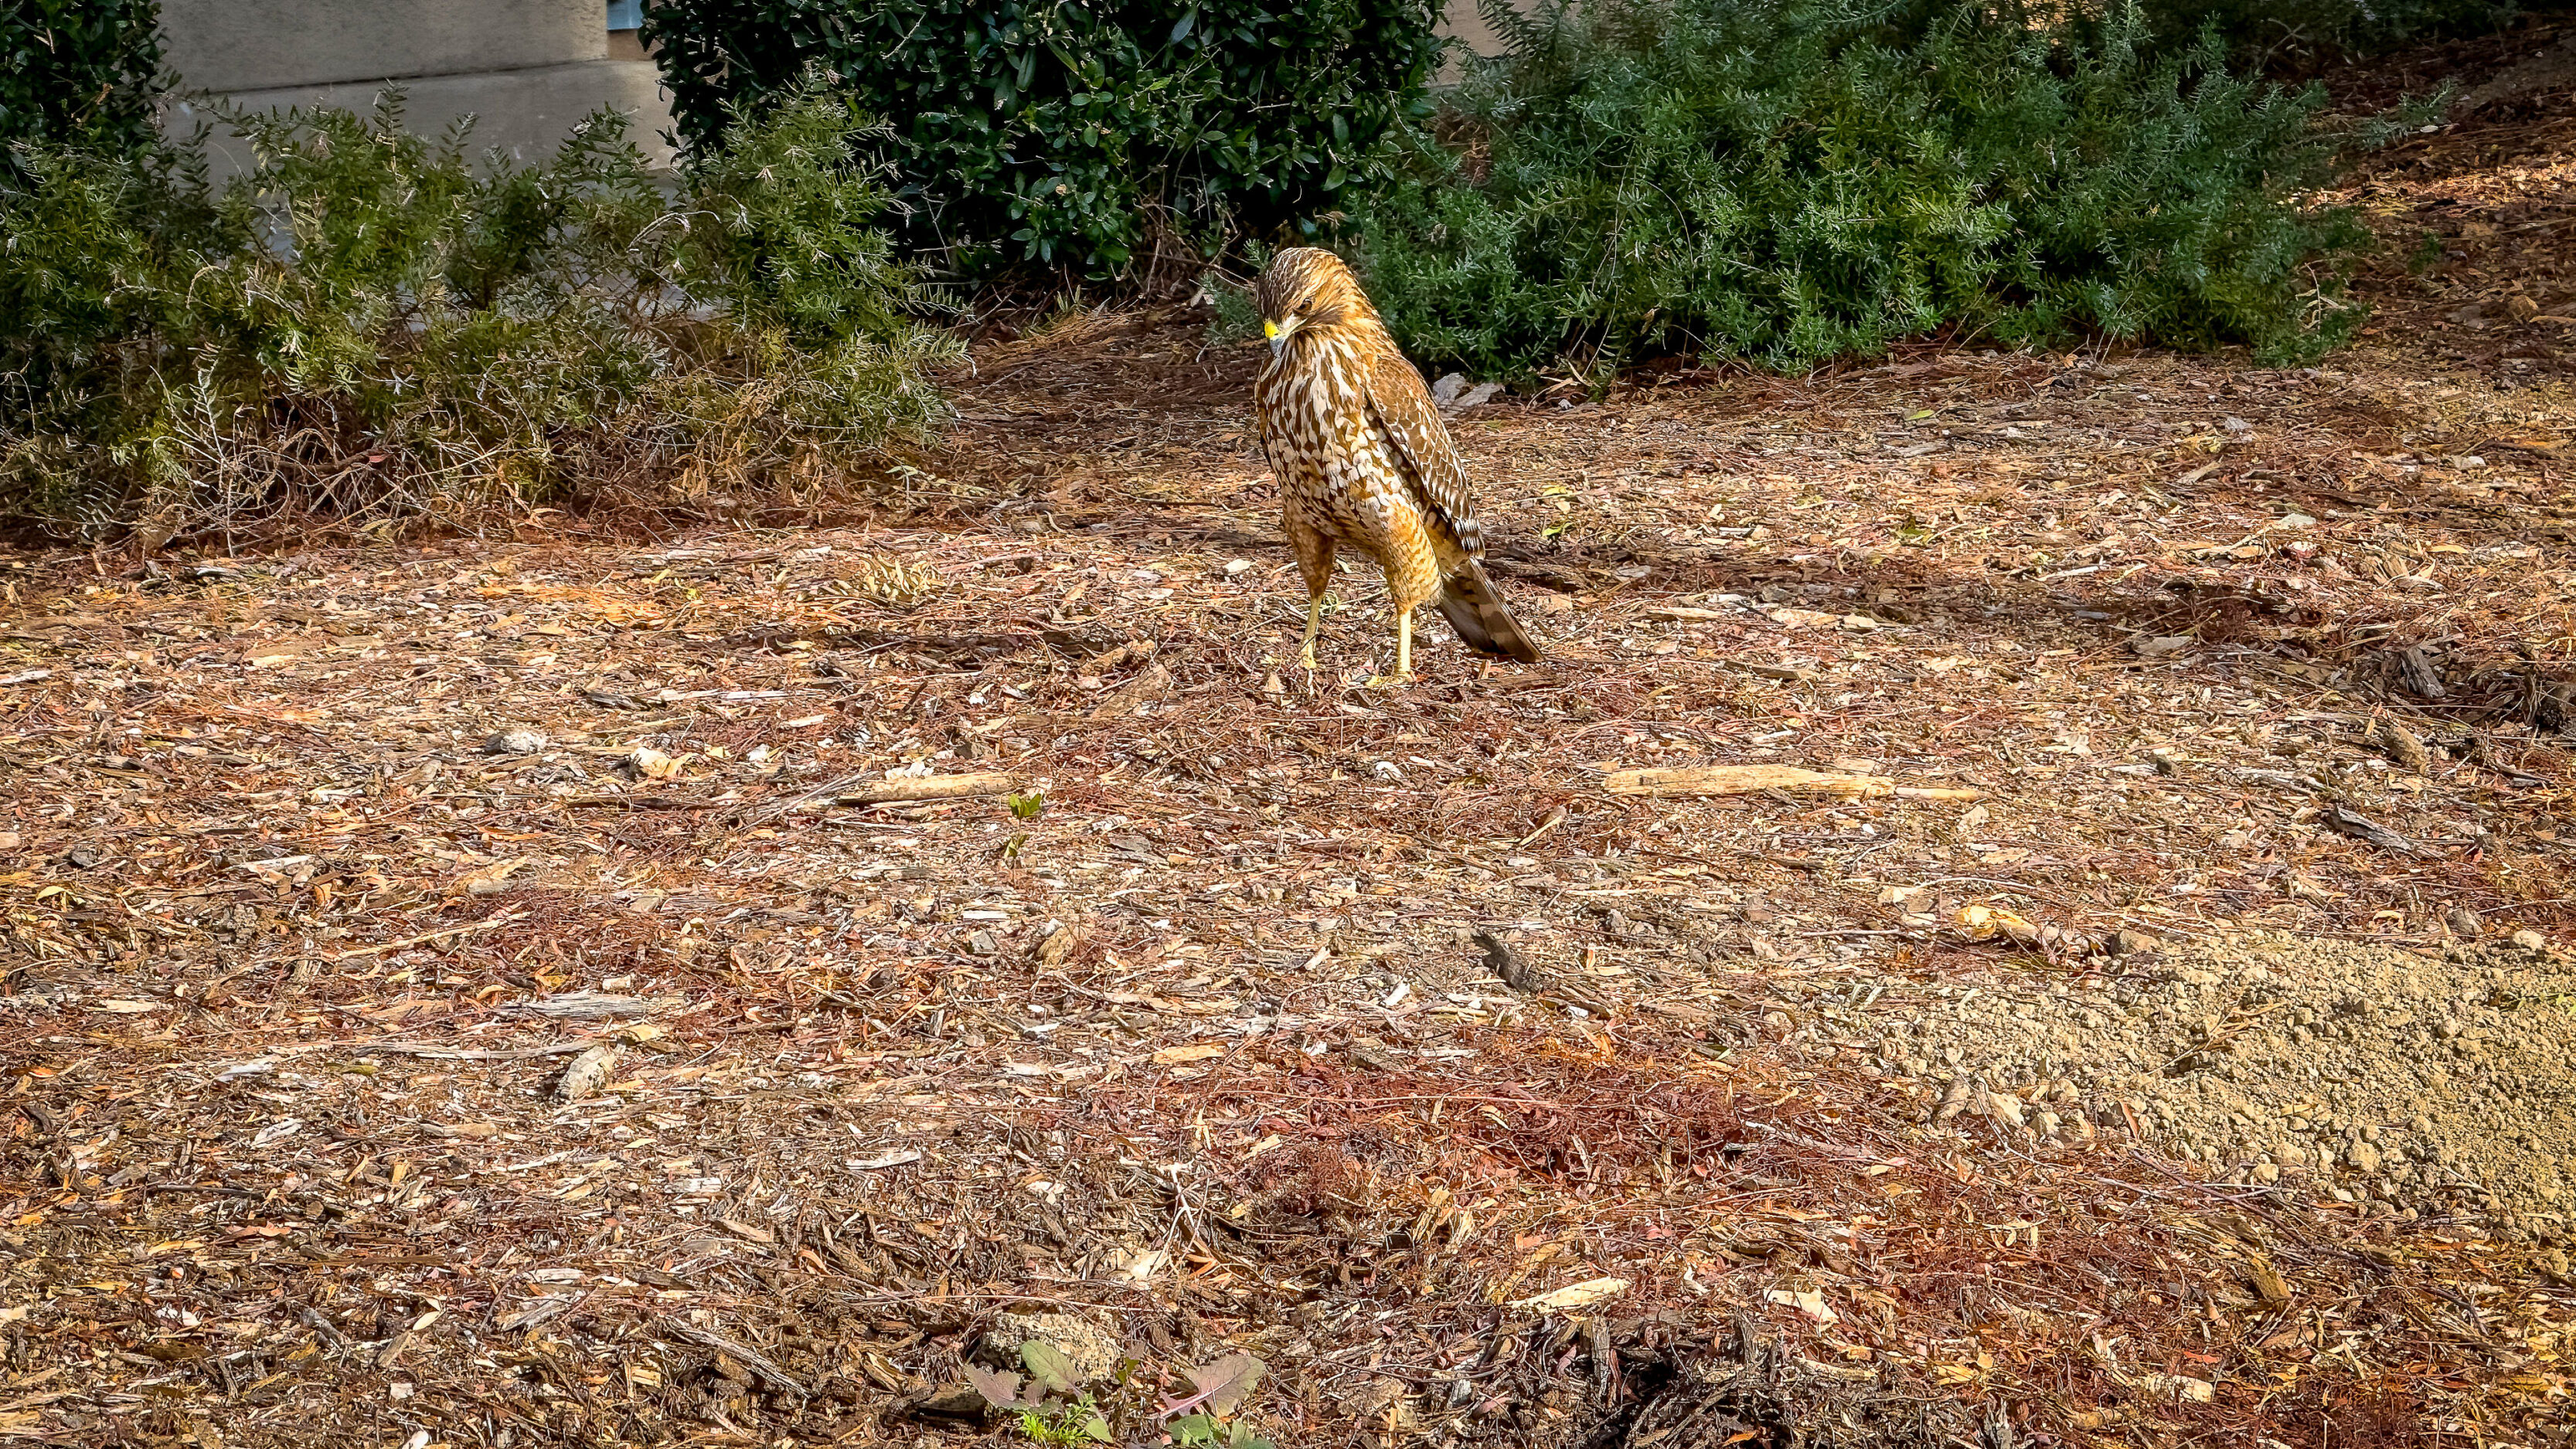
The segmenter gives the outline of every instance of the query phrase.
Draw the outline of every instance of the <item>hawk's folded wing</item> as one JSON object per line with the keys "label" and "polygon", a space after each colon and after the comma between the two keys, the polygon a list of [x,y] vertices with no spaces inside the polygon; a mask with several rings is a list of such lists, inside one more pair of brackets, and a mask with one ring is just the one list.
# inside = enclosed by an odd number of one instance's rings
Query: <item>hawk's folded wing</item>
{"label": "hawk's folded wing", "polygon": [[1373,359],[1366,393],[1370,417],[1386,440],[1396,464],[1431,521],[1438,523],[1471,559],[1482,556],[1482,543],[1464,468],[1443,419],[1416,369],[1391,346],[1379,349]]}

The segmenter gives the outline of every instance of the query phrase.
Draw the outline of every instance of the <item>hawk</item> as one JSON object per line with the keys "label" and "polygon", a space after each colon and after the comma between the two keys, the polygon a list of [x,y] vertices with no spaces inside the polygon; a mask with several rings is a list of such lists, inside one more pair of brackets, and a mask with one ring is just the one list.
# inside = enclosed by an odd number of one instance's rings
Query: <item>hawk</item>
{"label": "hawk", "polygon": [[1312,670],[1321,609],[1337,548],[1346,546],[1369,557],[1381,568],[1396,613],[1398,678],[1409,677],[1412,613],[1433,598],[1461,639],[1475,650],[1535,664],[1541,653],[1502,602],[1480,564],[1483,548],[1463,465],[1422,377],[1403,356],[1349,269],[1337,256],[1316,248],[1292,248],[1275,254],[1256,286],[1271,354],[1254,391],[1259,436],[1281,489],[1284,527],[1310,597],[1301,662]]}

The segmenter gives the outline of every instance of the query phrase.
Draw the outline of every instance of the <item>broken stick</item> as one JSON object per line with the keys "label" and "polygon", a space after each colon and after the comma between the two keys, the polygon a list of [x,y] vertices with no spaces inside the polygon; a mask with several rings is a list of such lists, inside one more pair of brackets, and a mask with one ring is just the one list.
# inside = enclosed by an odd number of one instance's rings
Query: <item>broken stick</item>
{"label": "broken stick", "polygon": [[835,805],[858,806],[905,802],[964,798],[1011,793],[1017,786],[1013,776],[1005,773],[991,772],[881,780],[835,796]]}
{"label": "broken stick", "polygon": [[1775,765],[1629,769],[1610,772],[1603,785],[1612,794],[1659,796],[1729,796],[1774,790],[1862,798],[1882,796],[1936,800],[1976,801],[1985,798],[1982,791],[1964,788],[1904,787],[1885,777],[1828,773]]}

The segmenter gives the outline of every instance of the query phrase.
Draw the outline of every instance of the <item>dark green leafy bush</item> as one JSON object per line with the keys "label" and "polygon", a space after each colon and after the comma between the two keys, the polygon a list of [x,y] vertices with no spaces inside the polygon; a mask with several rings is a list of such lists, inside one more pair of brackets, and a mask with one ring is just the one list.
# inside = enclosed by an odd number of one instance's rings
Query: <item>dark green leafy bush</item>
{"label": "dark green leafy bush", "polygon": [[9,170],[8,147],[19,142],[68,142],[76,139],[107,150],[139,149],[151,136],[151,107],[160,61],[157,0],[0,0],[0,176]]}
{"label": "dark green leafy bush", "polygon": [[1414,135],[1415,178],[1366,217],[1361,248],[1372,291],[1407,347],[1423,360],[1503,376],[1569,367],[1596,375],[1643,354],[1692,350],[1794,369],[1944,327],[2010,344],[2089,332],[2196,347],[2243,341],[2272,361],[2316,356],[2359,322],[2339,291],[2361,228],[2299,199],[2332,162],[2330,146],[2309,124],[2321,100],[2230,76],[2215,42],[2155,57],[2134,9],[2077,31],[1984,6],[1951,7],[1907,26],[1811,0],[1599,0],[1576,13],[1488,11],[1513,50],[1470,76],[1436,130]]}
{"label": "dark green leafy bush", "polygon": [[164,151],[137,156],[23,145],[23,182],[0,186],[0,514],[65,532],[135,526],[151,537],[252,533],[304,523],[357,528],[428,516],[460,524],[603,490],[685,497],[821,478],[890,436],[922,431],[941,415],[926,373],[954,344],[907,319],[927,298],[873,225],[887,205],[884,188],[845,159],[858,127],[832,98],[801,91],[733,133],[717,160],[689,169],[668,201],[613,113],[593,117],[542,167],[469,160],[462,132],[432,141],[405,131],[396,103],[369,117],[328,110],[227,118],[252,143],[256,165],[217,195]]}
{"label": "dark green leafy bush", "polygon": [[731,104],[761,101],[819,66],[863,109],[891,122],[881,153],[893,163],[910,239],[967,275],[1020,266],[1104,279],[1149,269],[1157,248],[1197,257],[1235,236],[1314,235],[1389,174],[1382,138],[1393,124],[1423,112],[1424,85],[1439,56],[1436,0],[1101,0],[1008,0],[995,4],[933,0],[646,0],[645,35],[655,43],[688,142],[702,149],[714,141]]}

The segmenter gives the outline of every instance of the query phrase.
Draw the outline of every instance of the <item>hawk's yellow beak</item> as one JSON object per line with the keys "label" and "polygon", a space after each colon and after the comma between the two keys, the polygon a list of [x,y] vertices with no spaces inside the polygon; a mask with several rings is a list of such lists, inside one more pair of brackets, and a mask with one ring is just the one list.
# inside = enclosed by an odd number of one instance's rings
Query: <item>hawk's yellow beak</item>
{"label": "hawk's yellow beak", "polygon": [[1280,334],[1280,329],[1277,322],[1266,318],[1263,323],[1263,333],[1266,340],[1275,340]]}

